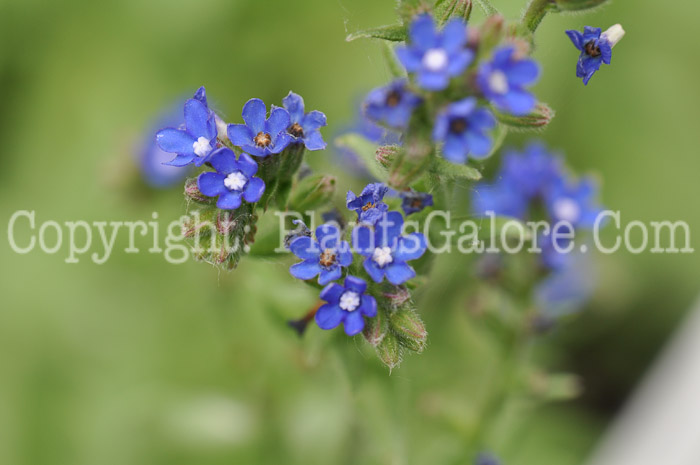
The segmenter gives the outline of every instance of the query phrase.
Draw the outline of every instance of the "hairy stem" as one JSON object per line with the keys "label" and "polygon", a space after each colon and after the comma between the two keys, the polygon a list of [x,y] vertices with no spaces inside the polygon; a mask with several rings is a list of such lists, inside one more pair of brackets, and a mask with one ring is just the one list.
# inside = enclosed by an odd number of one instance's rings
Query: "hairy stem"
{"label": "hairy stem", "polygon": [[475,0],[488,16],[499,14],[499,12],[492,4],[490,0]]}
{"label": "hairy stem", "polygon": [[540,23],[547,13],[549,11],[553,9],[555,5],[552,0],[531,0],[522,18],[522,22],[531,32],[535,32]]}

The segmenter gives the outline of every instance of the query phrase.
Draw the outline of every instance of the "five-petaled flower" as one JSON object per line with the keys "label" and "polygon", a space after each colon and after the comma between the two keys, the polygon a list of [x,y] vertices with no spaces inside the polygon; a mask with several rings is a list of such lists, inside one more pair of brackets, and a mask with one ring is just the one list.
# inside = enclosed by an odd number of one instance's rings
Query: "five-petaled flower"
{"label": "five-petaled flower", "polygon": [[228,137],[233,144],[240,147],[246,152],[254,156],[265,157],[271,154],[277,154],[283,151],[292,141],[292,136],[286,131],[290,124],[290,115],[286,109],[279,107],[273,107],[267,119],[267,110],[263,101],[254,97],[243,106],[242,117],[246,124],[229,124],[228,129]]}
{"label": "five-petaled flower", "polygon": [[537,80],[539,73],[539,68],[535,60],[519,57],[513,46],[505,46],[496,51],[491,61],[484,64],[480,67],[477,79],[479,87],[486,98],[498,109],[519,116],[529,114],[535,107],[536,101],[533,95],[524,89],[524,86],[531,85]]}
{"label": "five-petaled flower", "polygon": [[442,31],[437,31],[432,17],[428,15],[421,15],[413,21],[410,27],[410,45],[396,48],[397,56],[408,72],[415,73],[418,85],[426,90],[439,91],[447,87],[451,78],[462,73],[472,61],[474,57],[474,52],[466,47],[467,37],[467,29],[465,23],[459,19],[454,19],[447,23]]}
{"label": "five-petaled flower", "polygon": [[433,205],[433,198],[431,194],[416,191],[410,188],[409,190],[400,192],[399,195],[402,199],[402,208],[406,215],[419,212],[425,208]]}
{"label": "five-petaled flower", "polygon": [[185,101],[184,112],[185,123],[184,128],[163,128],[156,135],[156,142],[163,151],[177,154],[175,158],[166,164],[177,166],[184,166],[193,163],[198,167],[207,161],[209,156],[217,146],[217,127],[216,116],[207,106],[203,88],[200,88],[194,98]]}
{"label": "five-petaled flower", "polygon": [[375,282],[382,282],[385,276],[389,282],[395,285],[401,284],[415,277],[415,270],[405,262],[421,258],[427,247],[425,236],[420,233],[413,233],[403,236],[401,234],[404,221],[400,212],[393,211],[385,213],[374,226],[360,225],[353,230],[353,249],[365,257],[363,264],[365,270]]}
{"label": "five-petaled flower", "polygon": [[217,208],[228,210],[238,209],[244,199],[247,203],[255,203],[261,198],[265,190],[264,180],[254,176],[259,166],[249,155],[242,153],[237,161],[235,154],[230,148],[222,147],[210,155],[209,162],[216,172],[203,172],[198,178],[198,188],[206,197],[218,197]]}
{"label": "five-petaled flower", "polygon": [[358,214],[358,218],[360,222],[368,224],[375,224],[388,209],[388,205],[382,201],[389,188],[381,183],[373,183],[367,185],[361,192],[360,196],[356,196],[352,191],[348,191],[346,198],[346,205],[348,209],[353,210]]}
{"label": "five-petaled flower", "polygon": [[291,136],[293,142],[299,143],[303,143],[307,149],[312,151],[326,149],[326,144],[321,135],[320,128],[326,126],[327,122],[325,114],[315,110],[305,114],[304,99],[299,95],[290,91],[288,95],[282,100],[283,106],[288,112],[290,117],[289,125],[286,130]]}
{"label": "five-petaled flower", "polygon": [[438,115],[433,130],[433,139],[444,143],[442,150],[444,157],[448,160],[455,163],[465,163],[469,154],[474,158],[482,158],[490,154],[492,143],[491,139],[484,132],[496,127],[496,121],[491,112],[486,109],[477,106],[477,99],[469,97],[449,105]]}
{"label": "five-petaled flower", "polygon": [[338,228],[327,223],[316,228],[316,240],[304,235],[295,238],[289,245],[290,251],[303,261],[290,266],[290,273],[298,279],[307,280],[319,275],[318,284],[325,285],[341,277],[342,268],[349,266],[354,259],[348,243],[341,240],[341,234]]}
{"label": "five-petaled flower", "polygon": [[583,79],[583,83],[586,85],[597,70],[598,71],[602,63],[611,64],[612,49],[621,39],[626,33],[620,24],[616,24],[604,32],[601,32],[601,28],[585,26],[583,33],[575,30],[567,30],[566,33],[577,49],[581,52],[577,63],[576,76]]}
{"label": "five-petaled flower", "polygon": [[373,296],[366,294],[367,284],[364,280],[353,276],[347,276],[343,285],[335,283],[330,284],[321,291],[320,297],[327,302],[319,308],[315,315],[315,319],[320,328],[326,330],[332,329],[343,323],[346,334],[352,336],[360,333],[364,328],[365,324],[364,317],[371,318],[377,316],[377,304]]}
{"label": "five-petaled flower", "polygon": [[421,102],[421,98],[407,89],[405,79],[399,79],[386,86],[372,90],[368,95],[364,103],[364,111],[366,116],[370,119],[375,122],[384,124],[392,128],[404,128],[408,123],[410,119],[414,108]]}

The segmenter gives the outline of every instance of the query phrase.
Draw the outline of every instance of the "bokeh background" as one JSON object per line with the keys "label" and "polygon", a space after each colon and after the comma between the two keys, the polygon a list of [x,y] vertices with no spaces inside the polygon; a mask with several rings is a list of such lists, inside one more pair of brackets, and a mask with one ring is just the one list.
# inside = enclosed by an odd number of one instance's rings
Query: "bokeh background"
{"label": "bokeh background", "polygon": [[[160,254],[125,254],[126,240],[121,235],[109,262],[97,266],[85,255],[78,264],[65,264],[66,246],[53,255],[13,253],[5,239],[0,249],[0,464],[187,464],[464,463],[463,435],[498,361],[498,352],[470,321],[466,299],[444,299],[428,290],[419,307],[431,332],[430,346],[422,356],[411,356],[391,375],[354,340],[313,328],[301,340],[285,326],[285,319],[299,316],[316,301],[313,291],[290,278],[286,259],[245,260],[237,271],[223,274],[203,263],[168,264]],[[376,42],[345,42],[345,33],[394,21],[393,0],[196,0],[103,0],[1,0],[0,7],[0,217],[5,225],[15,210],[36,210],[37,221],[149,220],[154,210],[167,223],[185,211],[180,189],[152,190],[124,181],[134,174],[134,159],[156,116],[175,101],[205,84],[213,107],[235,122],[245,101],[254,96],[278,103],[291,88],[328,115],[327,139],[352,121],[361,94],[390,78]],[[669,6],[653,0],[619,1],[588,15],[546,17],[539,31],[536,55],[545,70],[535,92],[559,112],[542,138],[567,154],[572,168],[601,176],[605,205],[622,212],[623,221],[686,220],[694,232],[700,231],[698,102],[696,30],[700,4],[686,1]],[[514,425],[515,435],[499,447],[506,464],[581,464],[698,294],[700,255],[620,254],[598,257],[600,286],[584,313],[543,340],[537,356],[552,369],[580,373],[587,389],[579,400],[537,409]],[[615,49],[613,66],[604,66],[586,88],[574,76],[577,53],[562,31],[587,25],[606,26],[622,22],[628,35]],[[307,157],[314,168],[340,173],[331,150]],[[525,1],[494,0],[506,15],[517,17]],[[460,275],[448,265],[439,268],[435,281]],[[340,176],[339,186],[358,187],[358,181]],[[530,137],[511,136],[507,143],[518,147]]]}

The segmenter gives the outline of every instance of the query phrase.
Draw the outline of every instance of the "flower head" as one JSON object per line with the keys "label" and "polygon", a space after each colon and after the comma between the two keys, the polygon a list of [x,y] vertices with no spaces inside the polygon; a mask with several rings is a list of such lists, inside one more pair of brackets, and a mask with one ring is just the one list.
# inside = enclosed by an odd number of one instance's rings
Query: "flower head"
{"label": "flower head", "polygon": [[421,15],[413,21],[410,27],[410,45],[397,48],[396,52],[399,59],[409,73],[416,73],[417,84],[426,90],[437,91],[445,89],[448,85],[451,77],[461,74],[473,60],[474,52],[465,47],[467,40],[467,29],[465,23],[459,19],[454,19],[447,23],[442,31],[437,31],[432,17],[428,15]]}
{"label": "flower head", "polygon": [[485,96],[498,109],[518,116],[527,115],[535,108],[536,99],[523,87],[535,83],[539,73],[539,68],[535,61],[527,58],[519,58],[513,45],[497,49],[491,61],[484,64],[480,67],[477,79],[479,87]]}
{"label": "flower head", "polygon": [[493,141],[484,133],[496,126],[495,118],[487,109],[477,107],[476,98],[470,97],[463,100],[450,104],[438,116],[433,131],[433,139],[444,143],[442,151],[445,158],[454,163],[465,163],[469,154],[475,158],[483,158],[490,153]]}
{"label": "flower head", "polygon": [[546,197],[548,212],[554,222],[565,221],[569,223],[575,228],[581,228],[592,229],[597,218],[602,209],[597,201],[598,187],[596,181],[590,177],[585,177],[579,180],[574,180],[563,178],[553,186]]}
{"label": "flower head", "polygon": [[305,114],[304,100],[301,96],[290,91],[288,95],[283,100],[283,107],[288,111],[290,118],[289,126],[287,128],[287,132],[292,138],[292,142],[297,143],[303,143],[307,149],[312,151],[326,149],[326,144],[321,135],[320,128],[326,126],[327,122],[325,114],[315,110]]}
{"label": "flower head", "polygon": [[421,98],[406,89],[406,79],[399,79],[386,86],[372,90],[368,95],[364,104],[364,110],[367,117],[376,122],[385,124],[390,127],[395,128],[402,128],[407,125],[411,117],[413,109],[421,102]]}
{"label": "flower head", "polygon": [[402,208],[406,215],[419,212],[425,208],[433,205],[433,198],[431,194],[416,191],[412,189],[400,192],[399,195],[402,199]]}
{"label": "flower head", "polygon": [[286,131],[290,124],[290,115],[286,109],[274,106],[266,120],[267,110],[263,100],[255,98],[250,100],[243,106],[242,117],[246,124],[229,124],[228,129],[228,137],[233,144],[240,147],[246,152],[255,156],[265,157],[271,154],[277,154],[284,150],[292,140],[292,136]]}
{"label": "flower head", "polygon": [[583,79],[583,83],[586,85],[597,70],[598,71],[602,63],[611,64],[612,49],[619,41],[624,36],[625,32],[621,25],[617,24],[602,33],[600,28],[585,26],[583,33],[575,30],[567,30],[566,33],[577,49],[581,52],[577,63],[576,76]]}
{"label": "flower head", "polygon": [[231,149],[225,147],[217,150],[210,155],[209,162],[216,172],[206,172],[199,175],[197,183],[201,193],[208,197],[218,197],[217,204],[218,209],[233,210],[238,208],[244,200],[249,203],[255,203],[261,198],[265,190],[264,180],[254,176],[259,166],[249,155],[242,153],[237,161],[235,154]]}
{"label": "flower head", "polygon": [[176,157],[166,164],[176,166],[185,166],[193,163],[197,166],[201,166],[204,162],[208,160],[208,156],[217,148],[217,116],[207,107],[205,89],[203,87],[198,90],[193,98],[186,101],[184,107],[184,116],[185,122],[184,127],[170,127],[162,129],[156,134],[156,142],[159,148],[168,153],[175,153]]}
{"label": "flower head", "polygon": [[289,247],[292,253],[304,261],[290,266],[290,273],[298,279],[307,280],[319,275],[318,284],[325,285],[341,277],[343,267],[347,267],[352,263],[353,257],[348,243],[341,240],[341,232],[334,226],[325,224],[316,228],[316,240],[304,235],[297,237],[291,242]]}
{"label": "flower head", "polygon": [[413,233],[403,236],[401,234],[404,221],[400,212],[392,211],[384,214],[374,226],[360,225],[353,230],[353,244],[356,251],[365,257],[363,264],[366,271],[375,282],[382,282],[385,276],[389,282],[395,285],[401,284],[415,277],[416,273],[406,262],[420,258],[427,248],[425,236],[420,233]]}
{"label": "flower head", "polygon": [[358,218],[360,222],[368,224],[374,224],[388,209],[388,205],[382,201],[389,188],[381,183],[373,183],[367,185],[361,192],[360,196],[356,196],[352,191],[348,191],[346,198],[346,205],[348,209],[353,210],[358,214]]}
{"label": "flower head", "polygon": [[343,323],[346,334],[352,336],[360,333],[364,328],[365,324],[364,317],[371,318],[377,316],[377,304],[373,296],[366,294],[367,284],[364,280],[353,276],[347,276],[343,285],[335,283],[330,284],[321,291],[320,297],[327,302],[318,309],[315,319],[320,328],[326,330],[332,329]]}

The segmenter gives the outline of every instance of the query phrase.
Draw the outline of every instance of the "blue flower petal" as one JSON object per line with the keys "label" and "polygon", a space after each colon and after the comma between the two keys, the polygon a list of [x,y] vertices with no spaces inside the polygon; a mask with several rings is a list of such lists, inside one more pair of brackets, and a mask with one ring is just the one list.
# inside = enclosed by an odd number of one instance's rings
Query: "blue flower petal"
{"label": "blue flower petal", "polygon": [[322,290],[320,294],[320,298],[325,301],[331,303],[335,303],[339,302],[340,298],[345,291],[345,288],[339,284],[333,283],[327,286]]}
{"label": "blue flower petal", "polygon": [[299,236],[291,242],[289,247],[291,252],[299,258],[306,260],[317,260],[320,253],[321,252],[316,242],[311,238],[307,236]]}
{"label": "blue flower petal", "polygon": [[203,86],[198,89],[197,90],[194,95],[193,98],[198,100],[200,101],[206,106],[208,105],[207,102],[205,87]]}
{"label": "blue flower petal", "polygon": [[574,45],[578,50],[583,50],[584,44],[583,40],[583,36],[579,31],[573,30],[567,30],[565,32],[570,39]]}
{"label": "blue flower petal", "polygon": [[302,262],[292,265],[289,270],[292,275],[298,279],[305,280],[311,279],[317,275],[321,272],[321,267],[316,260],[306,260]]}
{"label": "blue flower petal", "polygon": [[414,270],[408,265],[404,262],[396,261],[386,266],[386,276],[388,281],[395,285],[401,284],[413,278],[416,274]]}
{"label": "blue flower petal", "polygon": [[340,233],[338,229],[334,226],[329,224],[325,224],[318,226],[315,232],[317,240],[322,250],[329,249],[335,249],[338,243],[340,237]]}
{"label": "blue flower petal", "polygon": [[450,58],[447,69],[447,74],[454,76],[459,74],[463,72],[472,61],[474,55],[471,50],[464,50],[464,52],[455,55]]}
{"label": "blue flower petal", "polygon": [[376,247],[385,246],[392,246],[395,240],[400,236],[404,221],[403,217],[399,211],[391,211],[382,216],[382,217],[375,225],[375,233]]}
{"label": "blue flower petal", "polygon": [[193,137],[204,137],[209,140],[213,139],[216,135],[216,130],[214,120],[212,115],[208,108],[200,100],[194,99],[188,99],[185,104],[184,111],[185,122],[187,130]]}
{"label": "blue flower petal", "polygon": [[243,108],[242,117],[246,124],[254,134],[264,131],[266,114],[267,111],[264,102],[260,99],[254,98],[247,101]]}
{"label": "blue flower petal", "polygon": [[422,65],[421,59],[422,57],[414,50],[410,48],[404,46],[400,46],[396,48],[396,54],[400,62],[401,62],[408,72],[414,72],[420,69]]}
{"label": "blue flower petal", "polygon": [[315,321],[321,329],[328,330],[335,328],[340,324],[344,316],[344,311],[336,304],[325,304],[318,309],[315,316]]}
{"label": "blue flower petal", "polygon": [[304,117],[304,113],[305,107],[303,98],[299,95],[291,91],[290,91],[288,95],[282,100],[283,106],[288,112],[290,117],[290,121],[294,123],[300,123]]}
{"label": "blue flower petal", "polygon": [[256,174],[258,170],[258,166],[256,162],[246,153],[242,153],[239,158],[237,162],[237,169],[238,169],[249,178],[252,178]]}
{"label": "blue flower petal", "polygon": [[449,82],[449,76],[444,73],[431,72],[427,71],[423,71],[418,74],[417,80],[419,85],[423,88],[427,90],[435,91],[439,91],[444,89],[448,86]]}
{"label": "blue flower petal", "polygon": [[319,111],[314,110],[304,116],[302,122],[300,123],[305,131],[312,131],[318,129],[327,125],[327,119],[325,114]]}
{"label": "blue flower petal", "polygon": [[269,133],[273,137],[281,132],[286,131],[290,124],[290,116],[287,110],[283,108],[279,107],[274,107],[271,111],[270,115],[265,124],[265,132]]}
{"label": "blue flower petal", "polygon": [[414,233],[401,237],[393,254],[394,258],[399,261],[408,261],[418,259],[425,253],[427,246],[426,239],[424,235],[420,233]]}
{"label": "blue flower petal", "polygon": [[303,139],[305,145],[307,149],[311,151],[322,150],[326,148],[327,144],[323,139],[321,133],[317,130],[309,133],[306,133]]}
{"label": "blue flower petal", "polygon": [[168,162],[162,163],[165,165],[179,167],[185,166],[190,164],[198,157],[194,154],[190,155],[184,155],[178,154],[174,159]]}
{"label": "blue flower petal", "polygon": [[446,139],[442,149],[444,158],[454,163],[465,163],[467,159],[467,153],[468,149],[462,138],[452,134],[449,134]]}
{"label": "blue flower petal", "polygon": [[377,305],[376,301],[374,297],[370,295],[363,295],[362,300],[360,306],[355,310],[365,316],[371,318],[377,316]]}
{"label": "blue flower petal", "polygon": [[512,85],[527,85],[536,81],[539,75],[539,67],[535,61],[527,59],[516,61],[510,64],[507,72],[508,82]]}
{"label": "blue flower petal", "polygon": [[240,147],[251,145],[255,136],[252,132],[250,128],[243,124],[229,124],[227,128],[227,133],[228,137],[233,144],[234,145]]}
{"label": "blue flower petal", "polygon": [[265,191],[265,184],[262,179],[257,177],[252,177],[249,181],[247,185],[243,194],[243,197],[247,202],[252,203],[259,201]]}
{"label": "blue flower petal", "polygon": [[366,291],[367,287],[367,283],[362,279],[348,274],[344,282],[344,287],[357,293],[362,295]]}
{"label": "blue flower petal", "polygon": [[380,268],[372,259],[373,258],[369,257],[363,262],[364,269],[373,280],[378,283],[383,281],[385,270],[384,268]]}
{"label": "blue flower petal", "polygon": [[229,191],[219,196],[217,203],[217,207],[221,209],[236,209],[242,204],[241,196],[240,192],[234,191]]}
{"label": "blue flower petal", "polygon": [[234,151],[226,147],[219,148],[211,154],[208,161],[217,172],[224,174],[229,174],[237,170],[237,164]]}
{"label": "blue flower petal", "polygon": [[536,101],[533,95],[523,90],[516,89],[512,89],[502,97],[506,107],[512,114],[521,116],[529,114],[534,108],[536,104]]}
{"label": "blue flower petal", "polygon": [[345,267],[349,266],[353,262],[353,257],[352,253],[349,249],[349,246],[347,242],[341,242],[341,246],[338,250],[338,254],[337,259],[339,265]]}
{"label": "blue flower petal", "polygon": [[344,329],[345,333],[349,336],[353,336],[360,333],[364,329],[365,323],[362,313],[356,310],[357,311],[349,312],[345,315],[344,322]]}
{"label": "blue flower petal", "polygon": [[374,243],[374,235],[372,229],[366,226],[359,226],[354,228],[352,235],[353,248],[354,248],[356,252],[362,255],[367,256],[372,254],[376,246]]}
{"label": "blue flower petal", "polygon": [[489,155],[492,146],[490,138],[489,138],[480,132],[476,131],[470,131],[466,133],[466,137],[467,145],[470,150],[470,154],[475,158],[480,158]]}
{"label": "blue flower petal", "polygon": [[415,19],[411,24],[409,34],[413,45],[425,49],[429,49],[438,46],[438,35],[432,18],[430,15],[424,14]]}
{"label": "blue flower petal", "polygon": [[196,140],[191,135],[184,131],[173,128],[166,128],[159,131],[156,135],[156,143],[164,152],[175,153],[183,155],[194,155],[194,150],[193,145]]}
{"label": "blue flower petal", "polygon": [[318,283],[321,285],[325,285],[331,282],[341,278],[342,274],[341,268],[338,266],[333,266],[332,268],[328,269],[322,267],[319,276]]}
{"label": "blue flower petal", "polygon": [[197,184],[201,193],[209,197],[216,197],[228,191],[228,190],[224,184],[225,175],[212,172],[204,172],[198,177]]}
{"label": "blue flower petal", "polygon": [[467,26],[463,21],[457,18],[454,18],[445,25],[442,31],[442,39],[441,44],[444,49],[452,53],[458,53],[462,51],[467,41]]}

